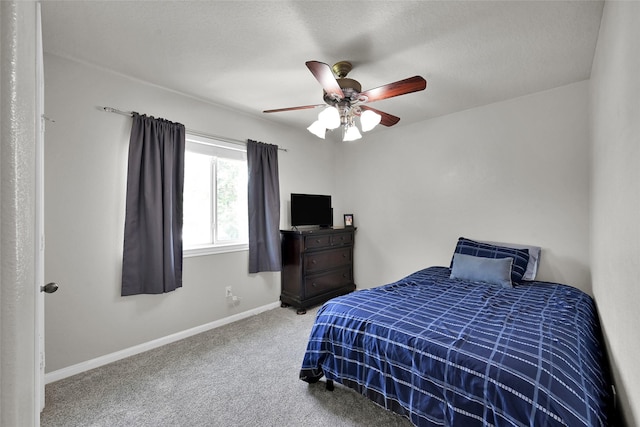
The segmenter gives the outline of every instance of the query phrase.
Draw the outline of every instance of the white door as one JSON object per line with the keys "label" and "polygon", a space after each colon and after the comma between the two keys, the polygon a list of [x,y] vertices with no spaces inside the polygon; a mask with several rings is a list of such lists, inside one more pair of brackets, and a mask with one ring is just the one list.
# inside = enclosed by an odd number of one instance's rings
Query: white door
{"label": "white door", "polygon": [[35,340],[35,358],[36,364],[35,381],[36,405],[39,409],[35,419],[39,421],[40,413],[44,408],[45,402],[44,386],[45,388],[44,371],[44,293],[42,289],[44,281],[44,146],[45,117],[44,112],[44,91],[43,54],[41,24],[41,5],[38,1],[36,8],[36,123],[36,153],[35,200],[36,218],[35,231],[36,240],[35,247],[35,278],[36,294],[35,325],[36,329]]}

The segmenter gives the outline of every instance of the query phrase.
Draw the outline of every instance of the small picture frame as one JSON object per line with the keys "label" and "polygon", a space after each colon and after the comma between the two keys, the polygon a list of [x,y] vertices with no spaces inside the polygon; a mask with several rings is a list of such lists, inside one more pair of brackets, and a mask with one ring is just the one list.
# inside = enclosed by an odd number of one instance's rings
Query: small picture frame
{"label": "small picture frame", "polygon": [[344,226],[347,227],[353,227],[354,225],[354,215],[352,214],[344,214]]}

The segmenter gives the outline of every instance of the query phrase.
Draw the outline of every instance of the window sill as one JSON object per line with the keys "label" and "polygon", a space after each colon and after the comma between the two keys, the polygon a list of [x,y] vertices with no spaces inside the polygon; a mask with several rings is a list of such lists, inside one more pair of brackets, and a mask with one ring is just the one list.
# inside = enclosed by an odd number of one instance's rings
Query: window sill
{"label": "window sill", "polygon": [[236,244],[213,246],[207,246],[191,248],[183,250],[183,258],[187,258],[191,257],[212,255],[224,253],[238,252],[243,251],[248,251],[248,244],[246,243],[244,244]]}

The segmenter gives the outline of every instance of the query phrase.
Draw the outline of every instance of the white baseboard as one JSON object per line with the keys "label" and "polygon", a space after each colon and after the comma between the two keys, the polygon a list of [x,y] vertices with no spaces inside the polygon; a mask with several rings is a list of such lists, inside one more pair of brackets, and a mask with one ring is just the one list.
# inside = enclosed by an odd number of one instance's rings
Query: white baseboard
{"label": "white baseboard", "polygon": [[152,349],[160,347],[221,326],[273,309],[280,306],[279,301],[240,313],[196,327],[160,338],[122,350],[83,362],[45,374],[45,384],[47,384],[120,360]]}

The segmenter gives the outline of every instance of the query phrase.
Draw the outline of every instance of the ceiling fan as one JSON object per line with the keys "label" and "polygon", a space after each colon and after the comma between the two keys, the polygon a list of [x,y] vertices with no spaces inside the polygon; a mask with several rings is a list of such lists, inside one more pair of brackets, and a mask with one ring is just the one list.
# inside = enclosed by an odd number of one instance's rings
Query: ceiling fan
{"label": "ceiling fan", "polygon": [[388,127],[397,124],[400,118],[365,105],[372,102],[424,90],[426,86],[426,80],[419,76],[412,77],[375,88],[363,91],[359,82],[346,76],[352,69],[352,64],[347,61],[339,61],[331,67],[327,64],[317,61],[307,61],[306,65],[324,90],[323,97],[325,104],[318,104],[267,110],[263,113],[272,113],[297,110],[310,109],[327,106],[319,115],[317,121],[307,128],[312,133],[324,140],[326,129],[335,129],[343,125],[343,141],[349,141],[361,138],[361,134],[355,124],[355,117],[360,116],[362,131],[369,131],[379,123]]}

